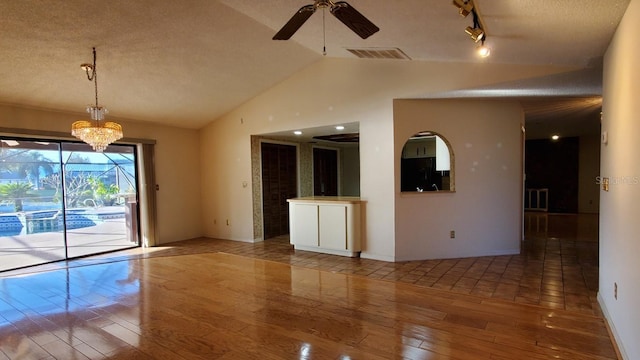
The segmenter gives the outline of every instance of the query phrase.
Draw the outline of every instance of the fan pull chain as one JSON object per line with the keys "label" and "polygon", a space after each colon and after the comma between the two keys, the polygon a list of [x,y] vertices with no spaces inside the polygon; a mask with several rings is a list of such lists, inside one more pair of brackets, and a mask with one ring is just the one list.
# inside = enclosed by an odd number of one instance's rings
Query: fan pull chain
{"label": "fan pull chain", "polygon": [[326,51],[326,37],[325,22],[325,18],[326,8],[323,8],[323,46],[323,56],[326,56],[327,52]]}

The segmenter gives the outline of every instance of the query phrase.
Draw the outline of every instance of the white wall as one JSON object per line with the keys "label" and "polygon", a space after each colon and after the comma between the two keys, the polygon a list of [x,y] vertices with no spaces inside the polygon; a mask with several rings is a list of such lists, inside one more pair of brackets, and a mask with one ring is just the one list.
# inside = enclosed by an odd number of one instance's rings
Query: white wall
{"label": "white wall", "polygon": [[[200,216],[200,185],[199,140],[197,131],[117,119],[123,126],[125,137],[151,139],[156,140],[155,153],[156,180],[161,189],[157,193],[157,240],[160,244],[202,236],[202,229]],[[86,117],[86,113],[72,114],[0,105],[0,127],[41,131],[51,131],[69,134],[72,123],[77,120]]]}
{"label": "white wall", "polygon": [[[395,145],[396,260],[408,260],[513,254],[520,253],[522,205],[522,126],[525,116],[518,102],[482,100],[396,100],[394,105],[395,123]],[[455,192],[400,192],[400,162],[403,145],[411,136],[421,131],[433,131],[447,139],[454,155]],[[450,233],[455,230],[455,239],[450,239]]]}
{"label": "white wall", "polygon": [[[640,71],[637,66],[640,61],[640,43],[637,38],[637,25],[640,21],[640,0],[631,0],[627,10],[606,53],[604,61],[603,108],[602,131],[608,133],[608,145],[601,145],[601,175],[610,178],[610,192],[601,191],[600,206],[600,259],[599,300],[625,359],[640,359],[640,263],[637,259],[640,255],[640,222],[638,218],[640,211],[640,168],[638,140],[640,136],[640,113],[638,109],[638,95],[640,91]],[[614,299],[614,283],[618,284],[618,299]]]}
{"label": "white wall", "polygon": [[470,64],[325,58],[303,70],[205,127],[201,132],[202,196],[204,234],[209,237],[253,241],[252,206],[251,188],[241,188],[242,181],[253,181],[250,163],[250,135],[351,122],[360,122],[360,196],[366,201],[365,238],[363,257],[394,261],[395,257],[395,209],[394,173],[395,153],[393,117],[393,98],[418,98],[439,92],[480,86],[524,78],[536,77],[572,69],[549,66],[527,66],[481,63]]}

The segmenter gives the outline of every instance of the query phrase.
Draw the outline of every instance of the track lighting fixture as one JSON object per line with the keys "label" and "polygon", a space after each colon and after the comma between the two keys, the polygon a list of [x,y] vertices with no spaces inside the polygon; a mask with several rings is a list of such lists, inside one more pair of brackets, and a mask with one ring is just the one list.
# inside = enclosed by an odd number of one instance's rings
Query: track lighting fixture
{"label": "track lighting fixture", "polygon": [[473,18],[473,27],[469,26],[465,29],[465,32],[469,35],[470,35],[474,42],[478,42],[484,39],[485,38],[485,34],[480,24],[479,17],[475,8],[472,10]]}
{"label": "track lighting fixture", "polygon": [[482,45],[478,47],[478,52],[481,57],[486,57],[490,55],[490,50],[484,43],[487,37],[473,0],[453,0],[453,4],[457,7],[461,16],[465,17],[472,13],[473,17],[473,22],[472,26],[467,26],[465,31],[475,43],[482,42]]}
{"label": "track lighting fixture", "polygon": [[478,42],[484,39],[484,32],[481,28],[468,26],[465,31],[468,35],[470,35],[474,42]]}
{"label": "track lighting fixture", "polygon": [[472,1],[468,0],[453,0],[453,4],[458,8],[459,14],[463,17],[467,17],[473,10],[473,6],[474,8]]}

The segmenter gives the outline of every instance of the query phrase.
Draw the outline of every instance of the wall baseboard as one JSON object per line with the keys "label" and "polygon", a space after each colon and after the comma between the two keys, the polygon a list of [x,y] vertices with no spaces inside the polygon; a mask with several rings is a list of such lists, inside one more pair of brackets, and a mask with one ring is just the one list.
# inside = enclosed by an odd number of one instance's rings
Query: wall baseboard
{"label": "wall baseboard", "polygon": [[385,259],[373,258],[371,259],[379,260],[396,262],[407,261],[417,261],[430,260],[439,259],[437,260],[446,259],[454,259],[476,257],[496,256],[517,255],[521,254],[521,250],[519,249],[514,249],[494,250],[482,252],[474,253],[467,253],[463,254],[459,253],[453,254],[434,254],[428,258],[420,257],[404,257],[390,258],[390,260]]}
{"label": "wall baseboard", "polygon": [[624,348],[624,344],[620,341],[620,337],[618,334],[614,324],[609,320],[611,319],[610,314],[602,297],[600,292],[597,293],[597,299],[601,309],[604,316],[604,321],[611,338],[614,348],[619,359],[626,360],[630,359],[627,354]]}
{"label": "wall baseboard", "polygon": [[256,238],[257,239],[249,238],[240,238],[226,237],[210,235],[204,235],[201,237],[205,238],[214,239],[225,240],[242,242],[247,243],[252,243],[261,242],[264,240],[260,239]]}
{"label": "wall baseboard", "polygon": [[394,257],[376,254],[361,252],[360,257],[360,258],[367,259],[383,261],[388,262],[394,262],[396,261]]}

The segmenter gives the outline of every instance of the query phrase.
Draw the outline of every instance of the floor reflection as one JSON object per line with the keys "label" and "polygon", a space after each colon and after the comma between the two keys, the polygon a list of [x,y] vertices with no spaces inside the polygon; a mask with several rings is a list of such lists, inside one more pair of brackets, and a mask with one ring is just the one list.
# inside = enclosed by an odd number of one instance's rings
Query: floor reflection
{"label": "floor reflection", "polygon": [[218,252],[174,253],[166,248],[164,254],[156,252],[153,257],[90,264],[21,276],[6,276],[0,279],[0,359],[86,359],[101,358],[124,359],[335,359],[444,358],[504,358],[515,359],[553,357],[570,358],[616,358],[602,318],[561,310],[554,311],[553,320],[548,317],[549,309],[433,289],[417,285],[307,268]]}
{"label": "floor reflection", "polygon": [[122,315],[123,319],[139,319],[140,287],[140,280],[130,261],[121,261],[90,266],[63,269],[52,271],[0,278],[0,354],[4,353],[8,358],[40,358],[45,355],[63,359],[77,358],[79,351],[70,345],[77,345],[90,355],[115,350],[125,345],[137,346],[139,339],[135,326],[139,321],[130,322],[126,342],[115,336],[111,336],[111,332],[122,334],[124,329],[108,317]]}

